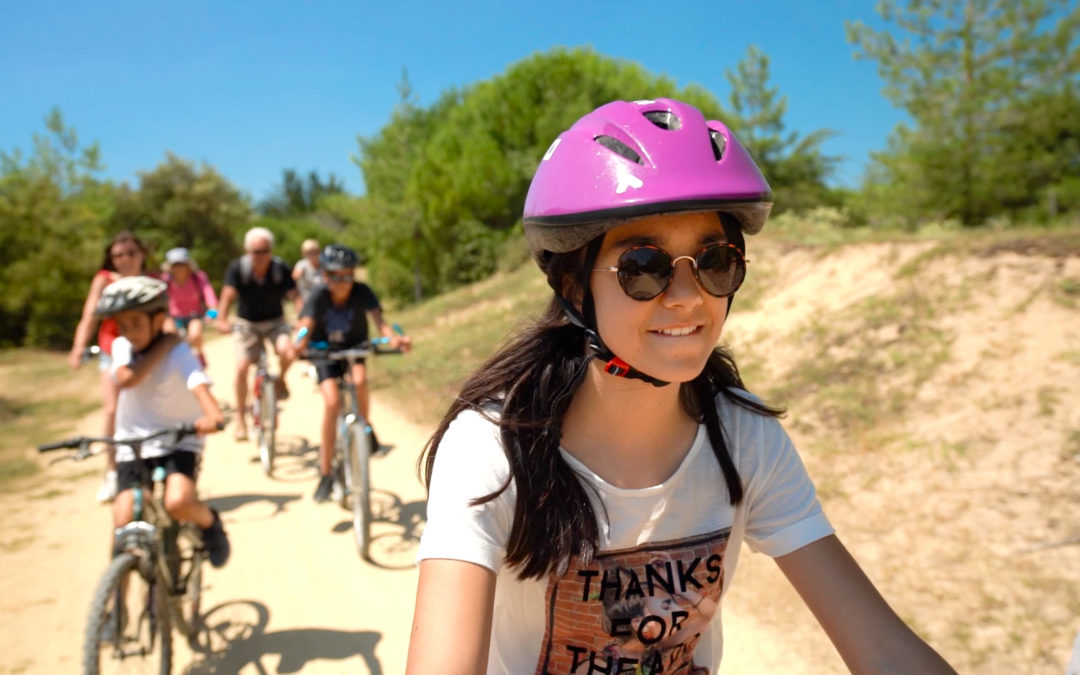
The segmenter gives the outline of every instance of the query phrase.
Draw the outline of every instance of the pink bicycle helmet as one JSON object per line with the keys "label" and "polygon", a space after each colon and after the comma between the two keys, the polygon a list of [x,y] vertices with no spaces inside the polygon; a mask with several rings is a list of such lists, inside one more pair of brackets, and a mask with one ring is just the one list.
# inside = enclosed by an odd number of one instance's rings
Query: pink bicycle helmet
{"label": "pink bicycle helmet", "polygon": [[629,219],[654,214],[711,210],[729,213],[738,220],[745,235],[760,232],[772,207],[772,194],[768,184],[745,149],[725,125],[717,121],[707,121],[697,108],[676,100],[661,98],[653,100],[609,102],[584,116],[552,143],[538,166],[526,198],[523,218],[526,240],[538,260],[544,252],[560,253],[574,250]]}

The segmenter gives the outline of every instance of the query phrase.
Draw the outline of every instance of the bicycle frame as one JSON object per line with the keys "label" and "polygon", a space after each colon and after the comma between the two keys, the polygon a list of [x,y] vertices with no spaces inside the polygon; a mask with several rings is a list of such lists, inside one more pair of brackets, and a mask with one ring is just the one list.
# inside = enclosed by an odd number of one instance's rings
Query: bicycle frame
{"label": "bicycle frame", "polygon": [[[181,604],[190,579],[204,558],[201,533],[191,524],[181,525],[169,516],[164,506],[165,471],[163,467],[156,467],[149,483],[151,498],[146,500],[142,484],[133,488],[134,505],[132,521],[114,530],[114,550],[130,552],[140,558],[140,573],[149,580],[151,573],[166,591],[168,596],[168,607],[173,625],[178,627],[182,635],[190,638],[196,627],[189,623],[182,610]],[[180,570],[181,562],[177,542],[182,535],[190,539],[194,549],[192,555],[197,557],[182,575]],[[141,461],[140,451],[136,450],[136,461]],[[176,569],[169,568],[175,563]]]}
{"label": "bicycle frame", "polygon": [[267,476],[272,476],[275,452],[277,416],[276,384],[277,376],[269,371],[267,353],[265,348],[260,351],[260,355],[253,382],[252,401],[253,422],[257,429],[256,440],[259,450],[261,465]]}
{"label": "bicycle frame", "polygon": [[[252,402],[251,410],[254,424],[257,430],[255,440],[259,450],[261,466],[268,477],[272,475],[275,453],[277,414],[276,382],[279,376],[270,371],[265,338],[260,338],[260,350],[250,394]],[[251,332],[246,324],[237,324],[236,329],[241,332]]]}

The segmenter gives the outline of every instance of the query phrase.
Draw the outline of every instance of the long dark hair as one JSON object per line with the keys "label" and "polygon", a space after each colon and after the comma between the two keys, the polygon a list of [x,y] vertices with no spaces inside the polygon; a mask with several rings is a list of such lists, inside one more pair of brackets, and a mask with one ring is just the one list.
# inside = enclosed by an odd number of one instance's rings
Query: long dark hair
{"label": "long dark hair", "polygon": [[111,252],[112,247],[119,243],[124,243],[129,242],[134,244],[143,255],[142,272],[146,271],[148,262],[149,252],[144,243],[131,231],[125,230],[116,234],[110,242],[105,246],[103,261],[99,270],[117,271],[112,259]]}
{"label": "long dark hair", "polygon": [[[514,482],[517,494],[505,562],[518,568],[519,580],[564,572],[573,556],[588,564],[598,551],[599,537],[597,518],[584,485],[559,452],[562,423],[574,391],[588,363],[584,331],[568,321],[557,298],[553,298],[542,316],[515,335],[469,378],[427,444],[421,459],[426,483],[430,489],[436,452],[450,424],[462,411],[477,410],[498,424],[510,471],[507,481],[495,491],[473,501],[474,506],[494,500]],[[734,404],[763,415],[778,417],[784,410],[769,407],[733,391],[745,389],[731,352],[717,347],[710,356],[703,371],[692,381],[680,384],[680,401],[687,414],[705,424],[710,443],[722,470],[730,503],[737,506],[743,499],[743,486],[725,441],[715,398],[719,393]],[[585,248],[569,253],[555,254],[543,261],[549,284],[565,295],[571,289],[586,289],[590,265]],[[743,240],[736,224],[734,233],[725,221],[731,243]]]}

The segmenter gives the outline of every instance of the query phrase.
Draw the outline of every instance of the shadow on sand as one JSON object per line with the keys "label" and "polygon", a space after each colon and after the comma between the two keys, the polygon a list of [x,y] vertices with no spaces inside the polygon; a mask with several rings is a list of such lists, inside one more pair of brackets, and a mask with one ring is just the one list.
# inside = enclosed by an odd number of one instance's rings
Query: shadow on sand
{"label": "shadow on sand", "polygon": [[[316,628],[266,632],[270,612],[262,603],[252,600],[237,600],[217,605],[204,615],[204,627],[195,650],[197,659],[185,672],[193,675],[235,673],[249,666],[259,673],[300,673],[310,661],[320,660],[344,661],[359,655],[372,675],[382,675],[383,671],[375,655],[375,649],[382,635],[373,631],[344,631]],[[342,671],[357,672],[355,667],[341,664]],[[275,657],[280,657],[275,668]]]}
{"label": "shadow on sand", "polygon": [[[369,553],[373,565],[386,569],[411,569],[415,564],[415,555],[426,520],[426,499],[405,503],[395,493],[382,489],[373,489],[371,495],[372,522],[375,533],[372,538]],[[343,533],[352,531],[352,519],[347,519],[337,523],[331,530],[335,533]],[[388,529],[381,524],[392,526],[393,531],[384,531]]]}
{"label": "shadow on sand", "polygon": [[[263,519],[269,519],[285,511],[288,504],[299,500],[302,495],[298,494],[283,495],[275,494],[244,493],[214,497],[205,500],[208,505],[223,514],[234,511],[250,504],[266,504],[272,510]],[[253,518],[244,518],[244,520],[253,520]]]}
{"label": "shadow on sand", "polygon": [[[279,432],[276,437],[273,473],[269,478],[275,482],[288,483],[310,482],[318,476],[318,445],[313,445],[307,438],[300,436],[283,434]],[[250,460],[251,464],[258,464],[260,460],[257,447],[252,444],[252,455]]]}

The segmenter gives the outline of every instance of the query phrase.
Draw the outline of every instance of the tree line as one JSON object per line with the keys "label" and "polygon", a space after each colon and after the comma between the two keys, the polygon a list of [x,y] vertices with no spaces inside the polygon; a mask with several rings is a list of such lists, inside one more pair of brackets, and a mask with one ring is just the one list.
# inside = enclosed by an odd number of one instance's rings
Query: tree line
{"label": "tree line", "polygon": [[876,61],[887,98],[909,115],[889,136],[887,147],[873,154],[860,187],[832,188],[829,182],[840,158],[823,152],[822,144],[837,132],[826,128],[799,134],[785,124],[787,100],[771,82],[769,56],[753,46],[726,74],[731,93],[725,103],[699,85],[679,86],[673,79],[586,48],[558,48],[526,57],[492,79],[445,91],[431,105],[420,106],[404,74],[392,116],[376,134],[358,139],[354,161],[365,179],[365,195],[347,195],[339,178],[287,169],[271,195],[255,204],[216,170],[169,154],[153,169],[139,173],[136,187],[101,179],[102,153],[97,144],[84,145],[55,109],[28,154],[0,152],[0,343],[61,346],[69,343],[92,274],[101,264],[106,243],[117,230],[134,230],[156,253],[156,261],[169,246],[187,246],[212,279],[219,280],[228,261],[240,253],[242,232],[258,223],[278,237],[277,252],[291,262],[305,237],[352,244],[368,262],[369,280],[383,295],[407,302],[426,298],[526,261],[519,219],[531,174],[551,139],[584,113],[611,99],[679,97],[729,125],[752,154],[775,190],[775,212],[830,206],[842,212],[842,224],[910,228],[926,221],[951,220],[969,228],[988,222],[1051,222],[1080,210],[1080,11],[1075,4],[1035,0],[885,0],[877,7],[888,28],[878,31],[856,21],[845,27],[856,57]]}

